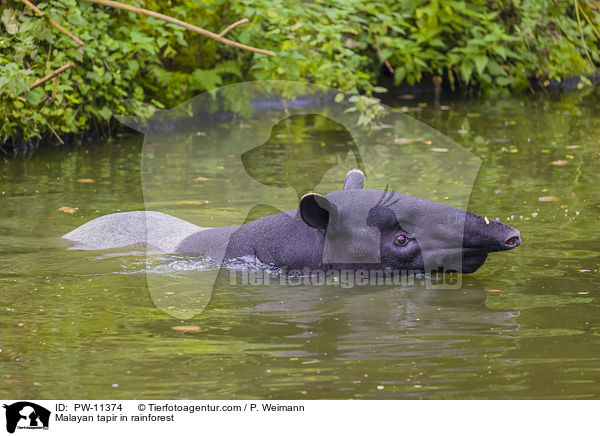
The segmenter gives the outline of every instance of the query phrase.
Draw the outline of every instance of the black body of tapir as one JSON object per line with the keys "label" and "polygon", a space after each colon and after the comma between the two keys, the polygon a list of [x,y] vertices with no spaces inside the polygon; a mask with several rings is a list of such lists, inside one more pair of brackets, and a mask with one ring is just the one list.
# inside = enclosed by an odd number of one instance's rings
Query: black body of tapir
{"label": "black body of tapir", "polygon": [[317,269],[373,270],[378,269],[472,273],[482,266],[490,252],[509,250],[521,244],[521,237],[519,231],[503,223],[485,218],[463,210],[435,202],[394,192],[364,189],[364,176],[360,170],[352,170],[347,174],[343,189],[324,195],[310,193],[301,197],[299,209],[264,217],[240,226],[205,229],[160,212],[131,212],[108,215],[91,221],[63,237],[76,242],[84,249],[116,248],[142,242],[168,252],[207,255],[218,261],[251,257],[263,263],[290,270]]}

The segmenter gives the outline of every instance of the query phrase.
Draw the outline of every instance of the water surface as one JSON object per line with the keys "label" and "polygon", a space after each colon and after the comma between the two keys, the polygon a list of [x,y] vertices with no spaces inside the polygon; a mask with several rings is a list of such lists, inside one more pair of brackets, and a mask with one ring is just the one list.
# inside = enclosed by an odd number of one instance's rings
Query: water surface
{"label": "water surface", "polygon": [[[188,398],[340,399],[353,398],[600,398],[599,224],[600,98],[593,95],[573,94],[559,97],[536,96],[492,101],[433,102],[405,96],[390,103],[461,143],[483,160],[469,203],[471,212],[499,219],[521,230],[524,242],[517,250],[492,254],[482,269],[464,278],[459,291],[433,291],[422,288],[368,288],[257,286],[231,285],[227,277],[219,279],[204,311],[189,319],[178,319],[157,307],[147,288],[144,250],[133,254],[72,251],[59,237],[79,225],[104,214],[144,209],[139,166],[143,135],[120,136],[107,143],[37,150],[32,156],[7,159],[0,163],[0,398],[111,398],[115,399]],[[183,143],[174,145],[168,157],[157,155],[164,169],[157,177],[166,181],[193,158],[198,170],[188,177],[190,190],[166,188],[160,195],[173,198],[155,206],[186,219],[212,220],[214,226],[233,224],[272,212],[266,199],[249,198],[231,164],[237,158],[207,149],[201,155]],[[352,139],[335,125],[316,116],[298,117],[275,132],[270,145],[246,157],[247,167],[256,169],[255,177],[275,185],[291,185],[292,201],[316,183],[307,174],[318,165],[328,170],[351,154]],[[441,173],[422,171],[423,183],[446,183]],[[424,140],[396,131],[397,147]],[[181,326],[196,326],[192,332],[172,329]],[[64,206],[78,209],[72,213],[58,210]]]}

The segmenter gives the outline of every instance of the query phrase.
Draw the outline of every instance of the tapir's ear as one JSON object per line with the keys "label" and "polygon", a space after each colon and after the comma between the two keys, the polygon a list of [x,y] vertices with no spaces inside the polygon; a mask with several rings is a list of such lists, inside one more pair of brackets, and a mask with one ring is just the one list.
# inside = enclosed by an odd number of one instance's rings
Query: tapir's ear
{"label": "tapir's ear", "polygon": [[329,221],[330,215],[336,215],[337,208],[327,198],[315,193],[308,193],[303,196],[300,201],[300,214],[302,219],[307,225],[316,229],[326,229]]}
{"label": "tapir's ear", "polygon": [[149,119],[153,116],[157,109],[152,106],[146,104],[135,100],[121,100],[121,104],[127,107],[129,112],[136,115],[115,115],[115,118],[120,122],[128,127],[143,133],[147,131],[148,124],[147,123]]}
{"label": "tapir's ear", "polygon": [[364,185],[364,176],[363,172],[357,169],[353,169],[346,174],[343,190],[351,189],[363,189]]}

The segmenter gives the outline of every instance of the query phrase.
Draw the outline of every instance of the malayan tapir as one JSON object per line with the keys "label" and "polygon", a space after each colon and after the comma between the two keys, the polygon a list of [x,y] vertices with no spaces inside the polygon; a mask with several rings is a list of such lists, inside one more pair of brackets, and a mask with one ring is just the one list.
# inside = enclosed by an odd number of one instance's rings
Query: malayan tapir
{"label": "malayan tapir", "polygon": [[364,189],[364,174],[358,170],[351,170],[346,176],[343,189],[324,195],[306,193],[300,200],[299,209],[263,217],[239,226],[215,228],[202,228],[188,222],[160,212],[147,211],[116,213],[97,218],[66,234],[64,238],[79,244],[74,248],[89,249],[110,249],[144,243],[161,251],[173,253],[206,255],[219,262],[240,258],[251,258],[265,264],[290,270],[315,269],[373,270],[378,269],[425,271],[451,271],[471,274],[484,264],[488,253],[513,249],[521,244],[521,236],[518,230],[503,223],[443,204],[389,191]]}

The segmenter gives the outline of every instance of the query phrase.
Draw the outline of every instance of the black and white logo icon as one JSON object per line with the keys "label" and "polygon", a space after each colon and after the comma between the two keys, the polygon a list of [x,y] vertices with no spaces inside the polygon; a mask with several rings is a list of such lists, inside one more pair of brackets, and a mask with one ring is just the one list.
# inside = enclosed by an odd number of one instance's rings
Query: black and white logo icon
{"label": "black and white logo icon", "polygon": [[6,410],[6,429],[10,434],[14,433],[16,429],[48,429],[51,412],[43,407],[31,402],[21,401],[12,404],[3,406]]}

